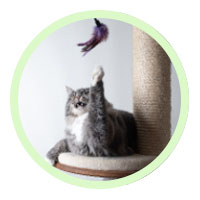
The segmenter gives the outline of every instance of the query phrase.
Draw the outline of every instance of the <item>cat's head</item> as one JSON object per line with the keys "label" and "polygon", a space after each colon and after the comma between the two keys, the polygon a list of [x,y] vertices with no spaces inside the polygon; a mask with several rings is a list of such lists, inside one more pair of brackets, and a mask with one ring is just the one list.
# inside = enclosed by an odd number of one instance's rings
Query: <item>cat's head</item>
{"label": "cat's head", "polygon": [[68,99],[66,105],[66,115],[73,115],[78,116],[83,114],[87,112],[87,107],[89,100],[89,88],[84,88],[76,90],[71,89],[71,88],[66,86],[66,90],[68,94]]}

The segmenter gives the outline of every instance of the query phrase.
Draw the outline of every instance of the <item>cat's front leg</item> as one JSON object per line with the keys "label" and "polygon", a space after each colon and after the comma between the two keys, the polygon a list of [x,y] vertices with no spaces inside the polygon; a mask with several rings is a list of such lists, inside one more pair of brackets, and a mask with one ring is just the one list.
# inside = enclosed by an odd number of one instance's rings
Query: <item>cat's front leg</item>
{"label": "cat's front leg", "polygon": [[64,140],[59,141],[53,148],[49,150],[47,154],[47,158],[50,162],[53,166],[54,165],[58,162],[58,158],[59,154],[65,152],[69,151],[68,146],[67,140],[66,139],[62,139]]}
{"label": "cat's front leg", "polygon": [[[88,115],[88,133],[93,139],[93,145],[94,149],[97,147],[101,148],[101,147],[108,136],[107,131],[107,112],[105,104],[104,92],[104,88],[102,79],[104,75],[104,72],[102,67],[95,67],[95,68],[92,75],[92,80],[89,94]],[[100,155],[100,153],[95,152],[97,150],[94,150],[94,156],[95,155],[97,154]]]}

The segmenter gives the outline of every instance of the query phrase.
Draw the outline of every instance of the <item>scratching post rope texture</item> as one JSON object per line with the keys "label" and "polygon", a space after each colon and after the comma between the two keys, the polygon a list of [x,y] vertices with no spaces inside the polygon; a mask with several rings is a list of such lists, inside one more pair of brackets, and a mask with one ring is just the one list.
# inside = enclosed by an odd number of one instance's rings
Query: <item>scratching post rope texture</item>
{"label": "scratching post rope texture", "polygon": [[160,45],[153,39],[148,35],[142,31],[134,27],[133,36],[133,42],[134,46],[133,51],[134,57],[133,55],[134,63],[133,69],[134,93],[134,113],[136,120],[138,130],[138,134],[137,139],[138,150],[140,154],[151,155],[157,155],[164,149],[168,142],[170,138],[170,112],[171,108],[170,101],[171,94],[170,83],[170,59]]}

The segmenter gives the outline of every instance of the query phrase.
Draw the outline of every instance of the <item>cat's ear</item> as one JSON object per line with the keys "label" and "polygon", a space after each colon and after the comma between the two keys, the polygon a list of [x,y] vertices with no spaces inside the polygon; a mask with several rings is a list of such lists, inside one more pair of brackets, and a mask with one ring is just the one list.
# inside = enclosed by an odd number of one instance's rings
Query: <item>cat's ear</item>
{"label": "cat's ear", "polygon": [[73,91],[73,89],[67,86],[65,86],[66,91],[68,95],[72,93]]}

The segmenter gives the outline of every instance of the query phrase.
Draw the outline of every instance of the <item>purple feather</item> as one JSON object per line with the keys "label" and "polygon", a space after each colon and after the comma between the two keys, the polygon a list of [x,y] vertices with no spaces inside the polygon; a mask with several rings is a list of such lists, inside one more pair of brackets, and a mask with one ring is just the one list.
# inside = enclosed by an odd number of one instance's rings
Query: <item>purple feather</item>
{"label": "purple feather", "polygon": [[84,56],[91,50],[95,47],[100,43],[103,41],[105,41],[107,38],[109,33],[108,29],[106,25],[102,23],[100,23],[100,21],[95,18],[96,27],[94,27],[93,34],[92,33],[92,38],[86,42],[84,43],[79,43],[78,46],[83,46],[82,50],[80,50],[84,53],[83,56]]}

